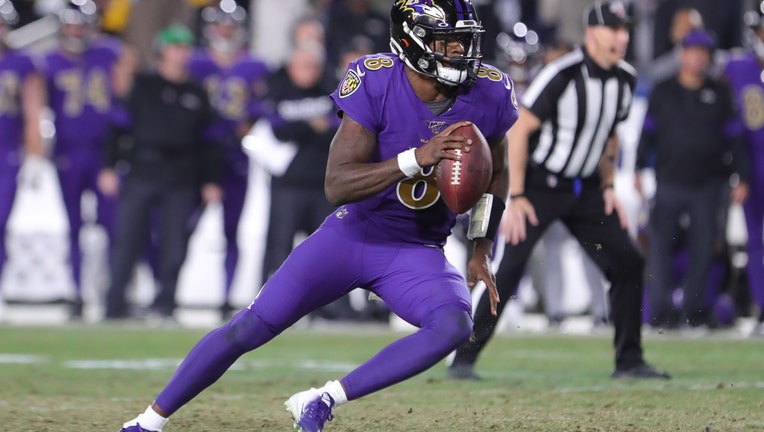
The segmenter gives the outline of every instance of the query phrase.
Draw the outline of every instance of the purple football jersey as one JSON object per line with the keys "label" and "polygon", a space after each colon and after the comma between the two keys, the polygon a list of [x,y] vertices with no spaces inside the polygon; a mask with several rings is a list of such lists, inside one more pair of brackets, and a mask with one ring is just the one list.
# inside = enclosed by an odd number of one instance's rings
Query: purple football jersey
{"label": "purple football jersey", "polygon": [[208,92],[211,102],[220,116],[220,120],[213,126],[215,138],[224,140],[236,136],[237,126],[243,122],[254,121],[262,115],[262,109],[259,101],[256,97],[257,86],[261,84],[268,71],[266,64],[255,59],[247,53],[242,53],[238,59],[229,67],[222,67],[214,61],[207,50],[199,49],[194,54],[189,65],[191,77],[204,85]]}
{"label": "purple football jersey", "polygon": [[754,53],[750,52],[742,56],[733,58],[727,65],[725,73],[734,90],[746,132],[751,165],[752,178],[749,187],[749,194],[743,206],[746,218],[746,226],[748,234],[747,250],[748,258],[747,274],[752,297],[760,309],[764,310],[764,254],[761,240],[764,235],[764,228],[762,220],[764,215],[764,83],[762,79],[764,71],[758,59]]}
{"label": "purple football jersey", "polygon": [[764,82],[762,82],[762,67],[754,54],[749,52],[744,55],[734,58],[726,65],[725,73],[734,91],[748,139],[750,156],[757,166],[764,166]]}
{"label": "purple football jersey", "polygon": [[[449,125],[464,120],[473,121],[489,142],[502,138],[517,119],[518,115],[511,78],[490,65],[482,65],[478,71],[478,78],[468,91],[459,93],[452,107],[437,117],[415,94],[405,73],[405,64],[392,54],[375,54],[360,58],[350,64],[343,80],[331,96],[340,111],[377,135],[378,147],[373,162],[387,160],[406,150],[419,147]],[[435,245],[444,245],[457,217],[446,206],[436,186],[434,167],[425,167],[416,176],[403,180],[370,198],[344,206],[339,212],[357,212],[384,229],[394,238],[406,242]]]}
{"label": "purple football jersey", "polygon": [[98,151],[107,132],[114,104],[112,70],[119,56],[121,47],[116,40],[105,38],[92,44],[77,58],[71,58],[58,51],[48,54],[45,59],[45,72],[48,89],[49,106],[53,110],[55,117],[56,137],[55,154],[64,154],[74,151],[91,150]]}
{"label": "purple football jersey", "polygon": [[23,121],[22,92],[23,84],[29,74],[35,72],[35,67],[30,57],[17,51],[10,50],[0,55],[0,151],[4,154],[11,152],[17,152],[22,141]]}

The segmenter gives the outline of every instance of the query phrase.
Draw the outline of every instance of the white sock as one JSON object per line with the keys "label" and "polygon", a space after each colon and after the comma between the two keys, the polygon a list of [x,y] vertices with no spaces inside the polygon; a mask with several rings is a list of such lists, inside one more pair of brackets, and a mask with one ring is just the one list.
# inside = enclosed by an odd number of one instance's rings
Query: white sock
{"label": "white sock", "polygon": [[163,417],[154,411],[150,405],[143,414],[141,414],[136,418],[124,426],[126,427],[129,425],[139,424],[144,429],[156,432],[161,432],[166,423],[170,420],[167,418]]}
{"label": "white sock", "polygon": [[328,381],[319,391],[323,394],[324,392],[329,394],[335,402],[335,406],[339,406],[348,402],[347,396],[343,387],[341,383],[335,380],[336,381]]}

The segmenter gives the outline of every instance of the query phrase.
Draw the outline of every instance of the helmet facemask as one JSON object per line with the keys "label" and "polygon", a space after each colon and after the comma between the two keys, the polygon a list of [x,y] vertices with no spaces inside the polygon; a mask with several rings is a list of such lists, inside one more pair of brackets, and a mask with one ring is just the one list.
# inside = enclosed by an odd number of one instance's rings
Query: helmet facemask
{"label": "helmet facemask", "polygon": [[233,54],[241,50],[245,44],[246,38],[246,32],[245,27],[247,16],[243,8],[237,6],[231,1],[227,2],[223,1],[219,8],[209,7],[202,10],[202,18],[205,23],[203,34],[211,48],[220,53],[228,55]]}
{"label": "helmet facemask", "polygon": [[77,54],[84,52],[88,46],[96,31],[95,28],[98,22],[97,8],[94,2],[90,0],[84,0],[82,1],[74,1],[67,7],[61,10],[58,14],[61,30],[60,44],[66,51]]}
{"label": "helmet facemask", "polygon": [[221,53],[229,55],[240,51],[244,44],[244,32],[240,27],[236,27],[232,30],[230,24],[216,24],[205,30],[204,35],[207,39],[210,47],[214,50]]}

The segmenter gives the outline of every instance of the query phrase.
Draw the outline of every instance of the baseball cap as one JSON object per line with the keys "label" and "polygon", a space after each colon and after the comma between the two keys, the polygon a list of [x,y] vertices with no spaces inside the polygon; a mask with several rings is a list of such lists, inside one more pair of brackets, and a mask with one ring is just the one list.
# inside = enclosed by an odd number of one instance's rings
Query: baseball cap
{"label": "baseball cap", "polygon": [[163,47],[169,45],[183,45],[192,46],[194,43],[194,36],[190,29],[183,25],[175,24],[164,28],[157,36],[156,42],[159,47]]}
{"label": "baseball cap", "polygon": [[623,1],[595,1],[587,10],[586,15],[586,26],[604,26],[613,27],[625,25],[629,25],[633,23],[633,19],[628,15],[626,6]]}
{"label": "baseball cap", "polygon": [[682,39],[681,43],[682,47],[686,48],[693,47],[700,47],[712,50],[715,48],[715,42],[714,38],[712,34],[706,31],[699,29],[693,29]]}

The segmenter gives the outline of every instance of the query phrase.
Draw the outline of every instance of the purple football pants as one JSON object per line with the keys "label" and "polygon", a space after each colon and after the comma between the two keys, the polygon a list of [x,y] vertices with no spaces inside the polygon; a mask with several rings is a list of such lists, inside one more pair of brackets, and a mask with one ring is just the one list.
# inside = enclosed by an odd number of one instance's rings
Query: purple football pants
{"label": "purple football pants", "polygon": [[764,158],[760,157],[758,163],[753,166],[752,173],[752,180],[750,186],[750,193],[744,205],[748,235],[747,250],[748,257],[747,272],[751,295],[760,310],[764,311],[764,253],[763,234],[764,214]]}
{"label": "purple football pants", "polygon": [[[97,202],[97,223],[104,227],[108,237],[108,248],[113,244],[114,224],[116,198],[107,197],[100,193],[96,184],[99,173],[103,166],[101,153],[89,147],[83,150],[54,156],[64,204],[69,224],[69,230],[70,262],[77,298],[81,298],[81,284],[82,254],[79,237],[83,222],[81,207],[82,194],[89,190],[96,194]],[[71,146],[61,145],[66,148]]]}
{"label": "purple football pants", "polygon": [[[224,172],[221,184],[223,191],[222,207],[223,211],[223,225],[226,247],[224,262],[225,280],[224,288],[223,303],[228,303],[235,274],[239,259],[238,230],[245,202],[248,185],[248,166],[246,161],[237,160],[235,165],[228,167],[226,172]],[[159,255],[156,237],[159,230],[157,220],[151,220],[152,240],[147,246],[145,258],[155,276],[160,274],[159,263]],[[198,221],[194,221],[192,225],[193,229]]]}
{"label": "purple football pants", "polygon": [[225,275],[224,298],[224,302],[228,302],[231,289],[239,257],[238,234],[238,228],[242,213],[246,195],[248,183],[248,172],[242,173],[238,170],[232,170],[223,175],[222,186],[224,193],[222,202],[223,212],[223,224],[226,241],[226,251],[224,263]]}
{"label": "purple football pants", "polygon": [[7,258],[5,242],[6,242],[6,228],[11,212],[17,188],[17,177],[20,167],[17,165],[3,164],[0,168],[0,278],[2,275],[2,271]]}
{"label": "purple football pants", "polygon": [[241,355],[266,343],[308,313],[337,299],[357,287],[366,288],[381,297],[392,311],[408,322],[420,328],[417,332],[392,343],[342,379],[349,400],[356,399],[411,377],[431,367],[460,345],[469,339],[472,329],[470,298],[463,277],[446,259],[442,249],[393,241],[376,227],[352,214],[339,218],[336,213],[329,216],[321,228],[298,246],[265,285],[250,307],[238,313],[231,322],[205,335],[190,352],[169,383],[156,399],[157,406],[172,414],[220,377]]}

